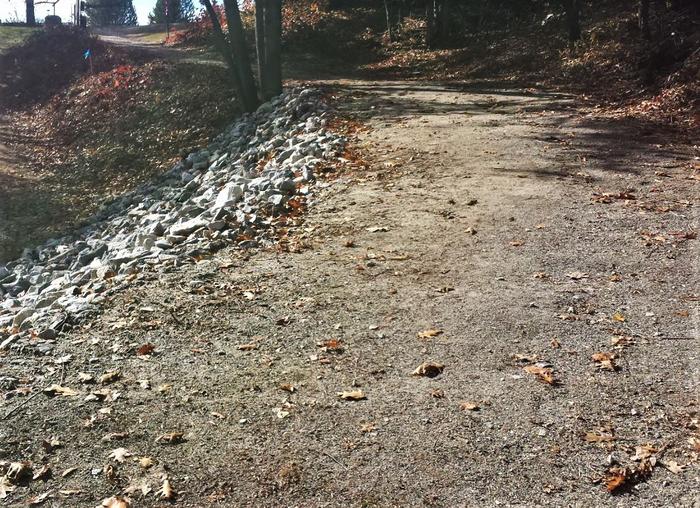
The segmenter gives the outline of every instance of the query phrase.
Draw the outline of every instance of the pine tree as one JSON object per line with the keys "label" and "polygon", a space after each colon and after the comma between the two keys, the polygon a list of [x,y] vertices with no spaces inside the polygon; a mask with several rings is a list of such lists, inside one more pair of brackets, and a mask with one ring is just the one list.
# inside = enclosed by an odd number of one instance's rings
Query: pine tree
{"label": "pine tree", "polygon": [[[149,15],[149,23],[165,23],[166,21],[170,23],[192,21],[195,11],[193,0],[157,0],[154,9]],[[168,8],[166,17],[166,1]]]}
{"label": "pine tree", "polygon": [[138,21],[132,0],[92,0],[88,2],[87,13],[90,24],[94,26],[117,25],[137,25]]}

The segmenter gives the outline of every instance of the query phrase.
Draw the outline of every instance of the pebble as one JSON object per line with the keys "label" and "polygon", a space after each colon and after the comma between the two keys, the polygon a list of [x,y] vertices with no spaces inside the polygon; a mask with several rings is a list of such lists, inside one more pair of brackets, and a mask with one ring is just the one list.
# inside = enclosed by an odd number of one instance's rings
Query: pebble
{"label": "pebble", "polygon": [[[341,155],[347,142],[345,138],[326,129],[328,111],[317,89],[297,87],[262,105],[255,113],[244,115],[224,130],[207,148],[191,153],[158,178],[105,204],[86,226],[66,237],[49,240],[39,247],[25,249],[21,258],[0,265],[0,349],[25,347],[32,330],[43,340],[53,341],[61,330],[68,329],[98,311],[103,297],[97,294],[125,288],[137,273],[146,270],[166,270],[176,266],[186,266],[191,256],[216,250],[231,242],[244,249],[272,243],[262,232],[271,225],[268,217],[285,211],[289,199],[302,191],[305,196],[312,194],[315,167]],[[49,343],[38,343],[34,348],[45,355],[52,347]]]}

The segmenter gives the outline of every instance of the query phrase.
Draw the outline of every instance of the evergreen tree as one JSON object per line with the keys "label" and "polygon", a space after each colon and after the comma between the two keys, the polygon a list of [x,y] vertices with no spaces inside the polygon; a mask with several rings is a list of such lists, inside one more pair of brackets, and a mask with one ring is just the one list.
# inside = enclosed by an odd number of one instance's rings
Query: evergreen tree
{"label": "evergreen tree", "polygon": [[137,16],[133,4],[132,0],[90,0],[87,4],[87,14],[90,24],[94,26],[117,25],[128,25],[132,26],[138,24]]}
{"label": "evergreen tree", "polygon": [[[149,15],[149,21],[151,24],[156,23],[165,23],[166,21],[171,23],[191,21],[194,17],[195,11],[193,0],[157,0],[154,9]],[[167,17],[166,14],[166,4],[167,6]]]}

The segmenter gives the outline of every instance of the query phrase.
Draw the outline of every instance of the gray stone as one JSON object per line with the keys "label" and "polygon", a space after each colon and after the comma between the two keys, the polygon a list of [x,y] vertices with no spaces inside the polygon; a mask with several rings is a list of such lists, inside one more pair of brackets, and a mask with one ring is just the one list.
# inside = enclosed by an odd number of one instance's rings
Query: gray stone
{"label": "gray stone", "polygon": [[21,334],[12,334],[1,342],[0,343],[0,350],[4,350],[7,349],[21,337]]}
{"label": "gray stone", "polygon": [[39,332],[37,336],[42,339],[47,340],[51,340],[56,338],[57,337],[57,333],[54,329],[50,328],[47,328]]}
{"label": "gray stone", "polygon": [[196,230],[207,226],[207,221],[203,219],[199,218],[195,218],[171,226],[169,231],[170,235],[168,236],[187,236]]}
{"label": "gray stone", "polygon": [[240,185],[233,183],[229,183],[220,191],[214,204],[213,209],[219,209],[232,206],[242,197],[244,192],[243,189]]}

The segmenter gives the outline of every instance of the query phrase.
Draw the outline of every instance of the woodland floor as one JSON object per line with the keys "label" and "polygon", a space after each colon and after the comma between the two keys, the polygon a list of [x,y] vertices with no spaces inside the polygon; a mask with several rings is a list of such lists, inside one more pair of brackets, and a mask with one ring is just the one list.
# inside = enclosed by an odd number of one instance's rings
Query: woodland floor
{"label": "woodland floor", "polygon": [[[131,492],[135,507],[164,505],[155,495],[164,469],[177,493],[176,506],[695,506],[700,478],[697,392],[700,383],[698,336],[697,152],[665,135],[630,123],[597,120],[580,112],[573,99],[562,95],[491,87],[452,87],[415,83],[345,81],[330,83],[342,114],[360,118],[368,127],[354,143],[368,167],[332,177],[297,234],[300,253],[226,250],[211,258],[157,277],[146,273],[109,303],[102,317],[61,337],[52,357],[6,356],[3,375],[22,377],[36,392],[55,382],[81,390],[84,396],[3,400],[0,431],[0,458],[50,464],[54,478],[13,492],[10,505],[24,505],[29,497],[50,491],[49,505],[95,506],[101,499],[148,484],[152,490],[144,497]],[[106,387],[120,394],[112,402],[82,402],[89,388],[78,383],[78,371],[98,375],[116,368],[122,377]],[[648,476],[631,478],[612,496],[599,481],[616,462],[634,470],[650,452],[658,459]],[[549,363],[559,384],[549,385],[522,368],[535,358]],[[444,364],[444,372],[433,379],[410,375],[425,360]],[[615,351],[617,370],[600,370],[590,355]],[[336,392],[361,389],[367,400],[341,401]],[[116,447],[134,454],[119,464],[109,456]],[[156,347],[152,355],[137,356],[134,349],[149,342]],[[158,436],[183,432],[183,441],[168,445]],[[135,459],[151,456],[157,465],[144,472]],[[62,446],[47,452],[41,441],[55,437]]]}

